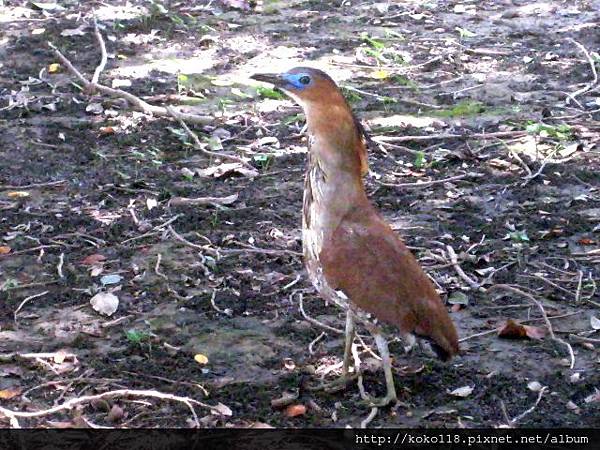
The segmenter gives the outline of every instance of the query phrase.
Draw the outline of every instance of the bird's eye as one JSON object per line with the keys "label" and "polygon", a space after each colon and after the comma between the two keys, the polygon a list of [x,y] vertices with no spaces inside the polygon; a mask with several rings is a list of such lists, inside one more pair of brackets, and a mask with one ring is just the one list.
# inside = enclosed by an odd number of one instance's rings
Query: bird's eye
{"label": "bird's eye", "polygon": [[311,80],[309,76],[305,75],[299,78],[299,82],[304,85],[308,85],[309,84]]}

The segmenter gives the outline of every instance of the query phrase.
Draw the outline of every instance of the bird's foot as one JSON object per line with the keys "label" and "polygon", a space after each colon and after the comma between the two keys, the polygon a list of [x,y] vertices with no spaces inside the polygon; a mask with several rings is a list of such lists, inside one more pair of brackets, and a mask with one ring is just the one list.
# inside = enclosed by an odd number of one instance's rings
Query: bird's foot
{"label": "bird's foot", "polygon": [[392,392],[393,393],[389,393],[384,397],[372,397],[368,395],[359,403],[361,403],[368,407],[383,407],[396,404],[398,401],[396,394]]}
{"label": "bird's foot", "polygon": [[353,381],[357,379],[358,375],[357,373],[348,374],[340,375],[340,377],[330,382],[324,383],[314,386],[309,386],[308,389],[312,391],[324,391],[330,393],[338,392],[344,389]]}

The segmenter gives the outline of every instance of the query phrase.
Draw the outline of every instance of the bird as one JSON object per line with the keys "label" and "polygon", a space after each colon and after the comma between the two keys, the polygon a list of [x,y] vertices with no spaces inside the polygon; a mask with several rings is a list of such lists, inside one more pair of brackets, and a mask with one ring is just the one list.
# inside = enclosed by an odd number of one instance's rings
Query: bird
{"label": "bird", "polygon": [[427,339],[440,360],[448,360],[459,352],[457,331],[442,300],[418,261],[367,197],[363,178],[368,172],[366,132],[333,79],[321,70],[309,67],[296,67],[283,73],[260,73],[250,76],[255,80],[272,84],[277,89],[284,92],[303,108],[306,118],[308,138],[308,154],[304,185],[302,216],[302,236],[304,263],[309,279],[323,299],[342,308],[346,314],[344,356],[341,377],[332,384],[345,385],[354,377],[350,372],[350,358],[357,320],[373,335],[381,359],[386,383],[386,395],[380,398],[368,397],[370,406],[384,406],[398,402],[393,376],[390,352],[383,331],[383,324],[395,326],[402,337],[413,343],[416,337]]}

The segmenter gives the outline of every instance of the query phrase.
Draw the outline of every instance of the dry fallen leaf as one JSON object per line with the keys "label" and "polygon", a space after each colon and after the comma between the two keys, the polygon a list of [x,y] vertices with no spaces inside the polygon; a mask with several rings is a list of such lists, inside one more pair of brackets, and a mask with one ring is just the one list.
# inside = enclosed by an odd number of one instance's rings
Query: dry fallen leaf
{"label": "dry fallen leaf", "polygon": [[232,416],[233,413],[231,409],[227,406],[219,402],[216,406],[213,407],[213,411],[215,410],[220,414],[224,416]]}
{"label": "dry fallen leaf", "polygon": [[74,428],[77,426],[71,421],[46,421],[46,425],[51,428],[60,429],[67,429]]}
{"label": "dry fallen leaf", "polygon": [[82,260],[80,264],[87,265],[94,265],[105,261],[106,259],[107,258],[103,255],[99,254],[91,254],[93,255],[89,255]]}
{"label": "dry fallen leaf", "polygon": [[10,253],[12,249],[8,246],[0,246],[0,254],[6,254]]}
{"label": "dry fallen leaf", "polygon": [[300,416],[305,414],[307,410],[306,406],[305,406],[301,404],[297,404],[293,405],[290,405],[284,410],[284,414],[288,417],[295,417]]}
{"label": "dry fallen leaf", "polygon": [[592,394],[585,397],[584,401],[585,403],[600,402],[600,391],[597,390],[596,392]]}
{"label": "dry fallen leaf", "polygon": [[85,28],[86,29],[87,28],[87,24],[83,24],[77,28],[71,29],[65,29],[59,34],[62,36],[67,37],[78,36],[82,36],[86,34]]}
{"label": "dry fallen leaf", "polygon": [[247,427],[250,428],[259,428],[263,429],[267,428],[272,428],[274,427],[266,423],[260,422],[254,422]]}
{"label": "dry fallen leaf", "polygon": [[526,333],[526,336],[532,339],[534,339],[539,340],[544,338],[546,334],[546,329],[527,325],[523,325],[524,328]]}
{"label": "dry fallen leaf", "polygon": [[259,174],[257,170],[248,168],[244,166],[240,163],[235,162],[233,163],[225,163],[215,166],[209,167],[205,169],[197,169],[196,172],[199,176],[204,177],[212,177],[217,178],[222,177],[226,175],[240,175],[245,176],[251,178],[255,177]]}
{"label": "dry fallen leaf", "polygon": [[55,363],[57,364],[61,364],[65,361],[66,355],[66,353],[62,350],[60,350],[55,353],[53,358]]}
{"label": "dry fallen leaf", "polygon": [[194,356],[194,360],[198,363],[204,365],[208,363],[208,357],[202,354],[197,354]]}
{"label": "dry fallen leaf", "polygon": [[111,135],[115,133],[115,129],[113,127],[109,126],[104,126],[106,127],[100,127],[99,129],[99,133],[102,135]]}
{"label": "dry fallen leaf", "polygon": [[498,336],[502,338],[517,339],[522,338],[541,339],[545,336],[546,332],[543,328],[525,325],[521,324],[513,319],[508,319],[504,325],[498,329]]}
{"label": "dry fallen leaf", "polygon": [[28,192],[24,191],[12,191],[5,194],[10,198],[26,198],[30,196],[30,195]]}
{"label": "dry fallen leaf", "polygon": [[389,72],[388,72],[384,70],[378,70],[371,73],[371,77],[375,79],[382,80],[388,79],[390,75]]}
{"label": "dry fallen leaf", "polygon": [[299,398],[299,393],[297,390],[292,392],[288,391],[284,392],[281,397],[271,400],[271,407],[274,409],[282,409],[290,405]]}
{"label": "dry fallen leaf", "polygon": [[105,292],[100,292],[93,296],[90,302],[94,310],[104,315],[111,316],[117,310],[119,303],[118,297],[111,293]]}
{"label": "dry fallen leaf", "polygon": [[472,393],[474,388],[470,386],[462,386],[464,387],[457,388],[453,390],[448,392],[451,395],[464,398],[468,396]]}
{"label": "dry fallen leaf", "polygon": [[22,390],[21,388],[8,388],[10,389],[0,390],[0,399],[2,399],[6,400],[11,399],[21,394]]}
{"label": "dry fallen leaf", "polygon": [[542,388],[543,387],[542,384],[537,381],[530,381],[527,386],[529,390],[533,391],[534,392],[539,392]]}
{"label": "dry fallen leaf", "polygon": [[592,240],[594,239],[586,238],[582,238],[577,241],[580,245],[592,245],[596,244],[596,241]]}
{"label": "dry fallen leaf", "polygon": [[[600,330],[600,319],[596,318],[595,316],[591,316],[590,318],[590,322],[592,329],[596,330]],[[1,249],[1,246],[0,248]],[[0,252],[1,254],[1,251]]]}

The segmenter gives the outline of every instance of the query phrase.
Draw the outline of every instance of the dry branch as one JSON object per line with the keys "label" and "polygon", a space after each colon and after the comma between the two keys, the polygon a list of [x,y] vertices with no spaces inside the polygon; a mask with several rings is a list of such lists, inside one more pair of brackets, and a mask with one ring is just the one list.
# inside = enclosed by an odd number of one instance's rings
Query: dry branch
{"label": "dry branch", "polygon": [[185,404],[189,409],[193,417],[195,426],[199,428],[200,424],[193,405],[197,405],[201,407],[209,409],[213,413],[220,414],[218,409],[205,403],[186,397],[182,397],[151,390],[140,390],[120,389],[95,395],[91,395],[74,398],[54,407],[39,411],[27,412],[14,411],[0,406],[0,413],[10,419],[12,428],[20,428],[18,418],[33,418],[47,416],[65,410],[69,410],[78,405],[102,399],[120,397],[149,397],[179,402]]}
{"label": "dry branch", "polygon": [[499,131],[501,132],[462,134],[448,134],[401,136],[376,136],[372,138],[376,143],[380,141],[384,143],[389,142],[423,141],[436,140],[465,139],[487,139],[507,137],[511,137],[513,138],[525,136],[527,135],[527,131]]}
{"label": "dry branch", "polygon": [[591,90],[597,85],[598,81],[598,76],[594,61],[591,56],[587,49],[580,43],[571,38],[566,39],[575,44],[584,54],[591,68],[593,79],[592,81],[582,88],[573,93],[568,96],[568,100],[572,100],[576,102],[575,98],[578,96]]}
{"label": "dry branch", "polygon": [[469,173],[438,180],[433,180],[425,182],[405,183],[389,183],[377,181],[377,183],[383,186],[391,187],[408,188],[420,188],[427,187],[438,184],[460,180],[467,178],[481,177],[482,175],[475,173]]}
{"label": "dry branch", "polygon": [[186,119],[184,114],[176,111],[171,107],[167,107],[163,109],[165,109],[169,115],[178,120],[181,126],[192,139],[194,143],[195,148],[208,156],[212,156],[217,158],[228,159],[239,163],[250,169],[255,170],[253,166],[241,158],[233,155],[228,155],[215,152],[208,150],[206,144],[202,144],[198,137],[187,125],[183,119]]}

